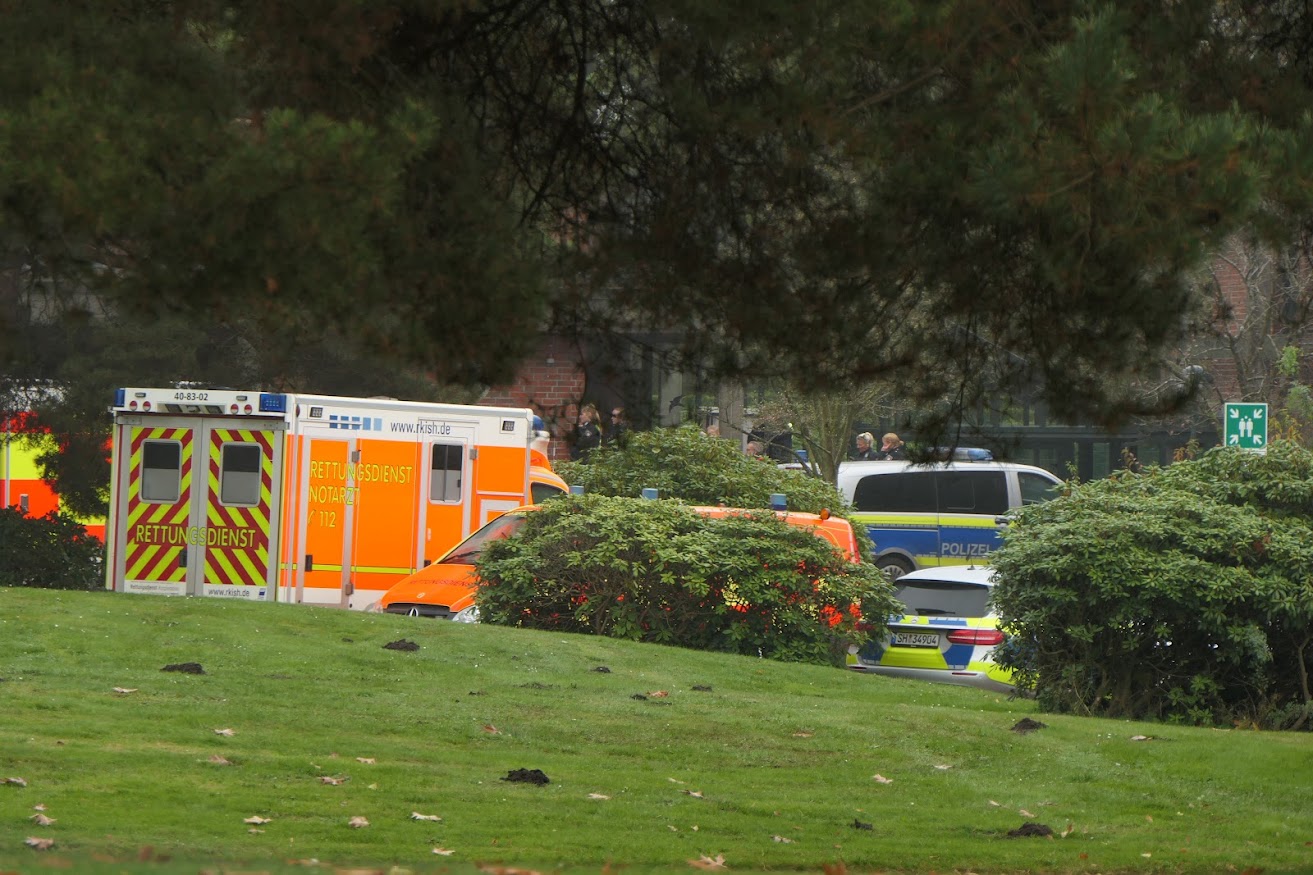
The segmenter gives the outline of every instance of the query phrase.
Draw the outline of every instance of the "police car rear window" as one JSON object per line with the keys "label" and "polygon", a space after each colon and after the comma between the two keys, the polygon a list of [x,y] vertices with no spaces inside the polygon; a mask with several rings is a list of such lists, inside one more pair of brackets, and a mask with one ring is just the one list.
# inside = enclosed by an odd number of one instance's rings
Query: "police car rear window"
{"label": "police car rear window", "polygon": [[945,581],[920,580],[896,585],[895,596],[905,605],[907,615],[942,617],[983,617],[988,615],[989,588],[984,585]]}

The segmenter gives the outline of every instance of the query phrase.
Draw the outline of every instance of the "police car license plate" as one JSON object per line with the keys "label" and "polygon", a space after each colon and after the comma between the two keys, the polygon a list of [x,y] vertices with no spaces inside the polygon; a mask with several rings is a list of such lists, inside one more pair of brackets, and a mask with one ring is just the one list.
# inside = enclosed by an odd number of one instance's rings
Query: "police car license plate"
{"label": "police car license plate", "polygon": [[922,648],[939,647],[939,635],[935,633],[921,633],[895,632],[893,636],[893,644],[897,646]]}

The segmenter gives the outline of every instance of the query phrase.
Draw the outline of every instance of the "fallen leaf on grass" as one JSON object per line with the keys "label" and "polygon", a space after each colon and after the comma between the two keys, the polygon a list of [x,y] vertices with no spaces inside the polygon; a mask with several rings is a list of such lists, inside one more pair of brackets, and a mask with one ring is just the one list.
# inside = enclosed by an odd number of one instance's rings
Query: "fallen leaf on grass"
{"label": "fallen leaf on grass", "polygon": [[360,816],[355,816],[349,819],[348,826],[358,829],[367,827],[370,825],[368,820],[364,817]]}
{"label": "fallen leaf on grass", "polygon": [[37,825],[44,826],[48,826],[55,823],[56,819],[51,818],[42,813],[38,812],[30,817]]}
{"label": "fallen leaf on grass", "polygon": [[1147,858],[1151,858],[1152,854],[1148,852],[1146,852],[1141,854],[1142,857]]}
{"label": "fallen leaf on grass", "polygon": [[801,730],[791,734],[796,738],[809,738],[814,736],[814,732],[807,730]]}
{"label": "fallen leaf on grass", "polygon": [[412,812],[411,817],[412,820],[421,821],[433,821],[438,822],[443,820],[442,816],[434,815],[427,815],[416,812]]}
{"label": "fallen leaf on grass", "polygon": [[1130,741],[1146,741],[1153,740],[1153,736],[1140,735],[1137,735],[1130,737]]}
{"label": "fallen leaf on grass", "polygon": [[252,816],[245,819],[243,822],[249,824],[254,824],[259,825],[271,822],[271,819],[258,816]]}
{"label": "fallen leaf on grass", "polygon": [[27,787],[27,781],[20,777],[8,777],[2,783],[15,785],[21,787]]}
{"label": "fallen leaf on grass", "polygon": [[996,801],[992,800],[988,800],[988,804],[993,807],[1000,807],[1000,803]]}
{"label": "fallen leaf on grass", "polygon": [[948,770],[952,768],[952,765],[948,764],[937,764],[933,767],[938,770]]}
{"label": "fallen leaf on grass", "polygon": [[890,779],[879,774],[872,775],[872,779],[878,783],[883,784],[889,784],[893,783],[893,779]]}
{"label": "fallen leaf on grass", "polygon": [[132,688],[114,687],[113,692],[120,694],[128,694],[137,692],[139,690],[136,688]]}
{"label": "fallen leaf on grass", "polygon": [[210,757],[208,761],[213,764],[224,766],[229,766],[233,763],[221,755],[215,754]]}
{"label": "fallen leaf on grass", "polygon": [[46,811],[47,809],[44,804],[38,804],[33,806],[33,810],[38,811]]}
{"label": "fallen leaf on grass", "polygon": [[607,795],[596,793],[590,793],[587,798],[593,800],[609,800],[611,797]]}
{"label": "fallen leaf on grass", "polygon": [[792,843],[795,841],[793,839],[778,835],[773,835],[772,838],[773,841],[779,843]]}
{"label": "fallen leaf on grass", "polygon": [[668,777],[667,781],[678,784],[683,784],[687,782],[676,779],[672,777]]}
{"label": "fallen leaf on grass", "polygon": [[333,785],[340,785],[344,783],[348,780],[347,776],[336,777],[334,776],[320,776],[319,781],[324,784]]}
{"label": "fallen leaf on grass", "polygon": [[436,855],[449,856],[455,853],[455,851],[451,849],[447,849],[440,847],[434,847],[431,852]]}
{"label": "fallen leaf on grass", "polygon": [[1069,835],[1074,831],[1074,825],[1072,822],[1068,822],[1065,829],[1061,832],[1060,837],[1065,838]]}
{"label": "fallen leaf on grass", "polygon": [[47,850],[55,845],[54,839],[35,837],[29,837],[24,840],[26,845],[37,850]]}
{"label": "fallen leaf on grass", "polygon": [[704,870],[724,870],[729,868],[725,864],[724,856],[720,853],[714,858],[702,854],[698,860],[689,860],[688,863],[692,867]]}
{"label": "fallen leaf on grass", "polygon": [[500,734],[500,730],[492,724],[487,724],[482,727],[483,731],[484,731],[490,734]]}
{"label": "fallen leaf on grass", "polygon": [[1022,816],[1028,818],[1033,818],[1037,816],[1025,809],[1019,809],[1018,813]]}
{"label": "fallen leaf on grass", "polygon": [[655,691],[647,692],[647,696],[651,698],[665,698],[669,696],[669,692],[664,690],[659,690]]}
{"label": "fallen leaf on grass", "polygon": [[693,797],[702,799],[705,798],[702,792],[700,791],[683,790],[682,792]]}
{"label": "fallen leaf on grass", "polygon": [[227,737],[231,737],[235,735],[235,730],[228,728],[218,728],[213,730],[214,734]]}
{"label": "fallen leaf on grass", "polygon": [[360,757],[356,757],[357,761],[363,764],[371,765],[376,764],[376,760],[373,758]]}

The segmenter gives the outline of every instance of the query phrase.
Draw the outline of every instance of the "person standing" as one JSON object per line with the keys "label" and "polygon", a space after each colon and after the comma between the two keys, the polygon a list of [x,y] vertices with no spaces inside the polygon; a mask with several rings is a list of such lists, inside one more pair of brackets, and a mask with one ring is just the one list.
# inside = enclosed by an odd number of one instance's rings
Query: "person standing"
{"label": "person standing", "polygon": [[872,461],[880,458],[879,452],[873,447],[874,436],[868,432],[864,432],[856,435],[856,449],[855,460],[864,461]]}
{"label": "person standing", "polygon": [[630,428],[623,406],[615,406],[611,412],[611,423],[606,438],[606,443],[618,449],[623,449],[627,443]]}
{"label": "person standing", "polygon": [[574,438],[571,449],[571,459],[577,461],[586,460],[589,454],[601,444],[602,438],[597,408],[590,403],[582,406],[577,424],[574,431]]}
{"label": "person standing", "polygon": [[882,445],[875,458],[890,461],[901,461],[906,459],[904,443],[896,433],[885,433],[882,438]]}

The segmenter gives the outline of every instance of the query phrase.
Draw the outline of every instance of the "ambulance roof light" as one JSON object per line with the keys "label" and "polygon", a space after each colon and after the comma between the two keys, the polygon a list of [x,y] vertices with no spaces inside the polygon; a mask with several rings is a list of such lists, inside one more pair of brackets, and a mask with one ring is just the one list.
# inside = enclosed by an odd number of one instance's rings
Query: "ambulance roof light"
{"label": "ambulance roof light", "polygon": [[126,399],[126,390],[123,388],[118,388],[115,392],[114,407],[120,407],[124,406]]}
{"label": "ambulance roof light", "polygon": [[287,413],[287,395],[279,393],[261,393],[259,397],[259,411],[263,413],[267,412],[278,413]]}

